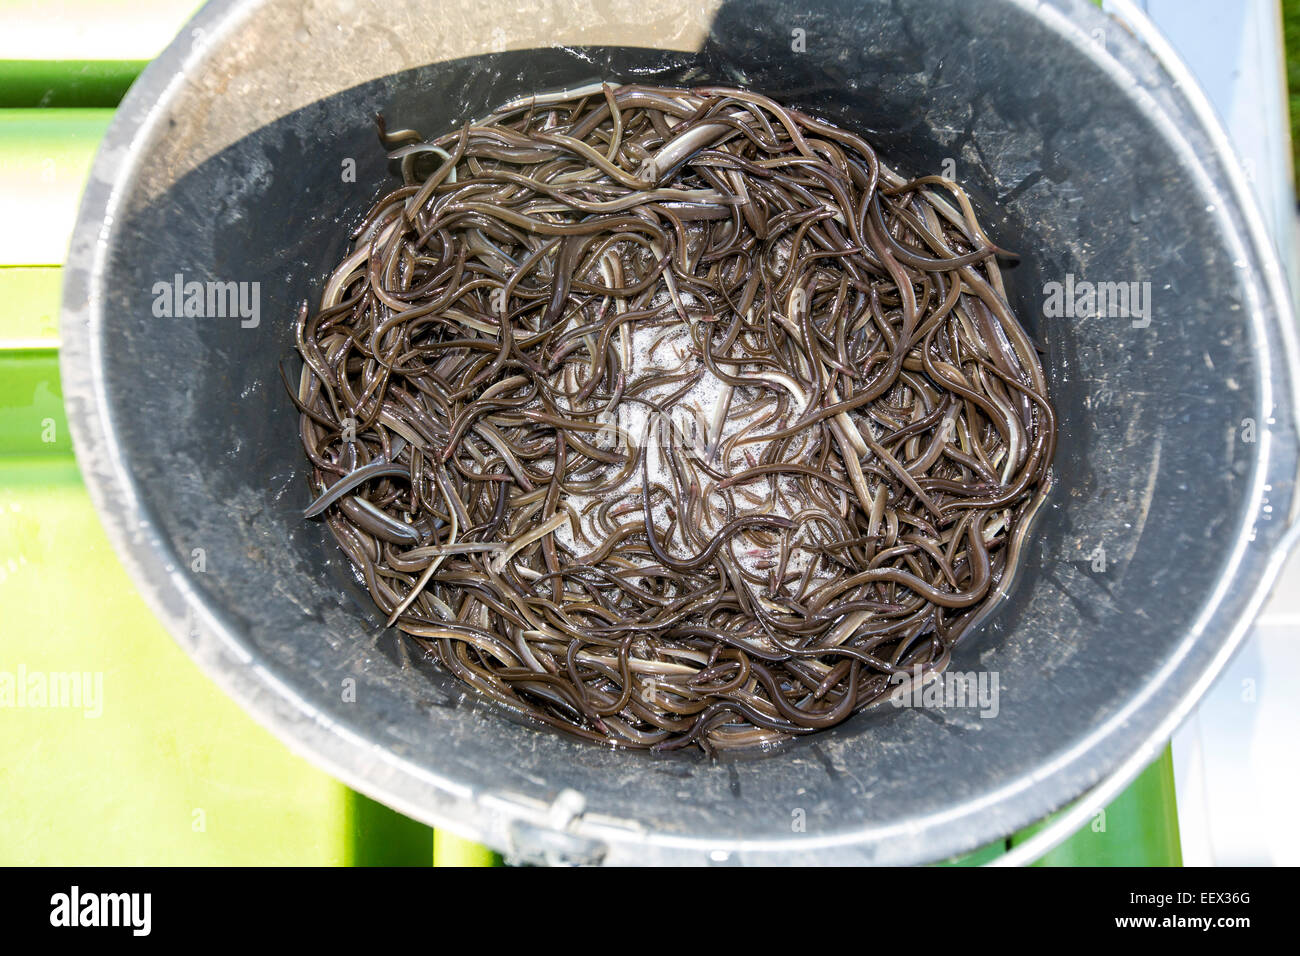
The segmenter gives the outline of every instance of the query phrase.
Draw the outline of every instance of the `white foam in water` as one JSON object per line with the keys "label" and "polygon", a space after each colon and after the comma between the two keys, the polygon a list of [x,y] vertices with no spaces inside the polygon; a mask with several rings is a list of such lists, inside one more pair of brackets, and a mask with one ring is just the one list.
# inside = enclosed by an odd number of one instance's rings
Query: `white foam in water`
{"label": "white foam in water", "polygon": [[[690,315],[689,323],[679,320],[674,328],[654,318],[630,322],[630,346],[626,380],[629,384],[658,373],[692,373],[705,368],[698,381],[677,399],[666,424],[643,403],[623,400],[616,407],[616,424],[636,441],[646,444],[646,470],[652,487],[657,484],[673,487],[674,478],[658,446],[668,428],[685,447],[678,455],[689,463],[696,448],[715,447],[748,426],[752,418],[733,414],[735,410],[756,400],[768,386],[731,386],[716,377],[693,351],[691,328],[696,321],[705,321],[700,303],[688,292],[679,290],[677,299]],[[766,500],[774,479],[780,492],[773,514],[788,518],[804,508],[797,482],[788,475],[754,481],[732,489],[737,516],[744,516],[747,493]],[[567,495],[565,501],[580,516],[589,505],[592,509],[582,521],[582,534],[597,547],[605,540],[595,526],[596,509],[610,498],[610,493],[593,502],[593,496]],[[722,493],[713,491],[699,508],[700,530],[706,540],[725,523]],[[745,452],[755,461],[761,458],[766,442],[756,442],[735,448],[728,462],[714,460],[714,467],[723,474],[735,474],[752,466]],[[765,564],[779,559],[776,547],[769,552],[738,546],[732,551],[745,570],[767,577]],[[786,561],[786,583],[796,585],[810,563],[819,557],[796,545]],[[619,504],[635,504],[640,518],[642,474],[638,468],[613,495]],[[682,537],[680,522],[664,545],[671,555],[686,558],[698,553],[699,545]],[[576,540],[567,523],[555,533],[557,545],[581,557],[591,549]],[[662,495],[652,504],[652,523],[661,533],[671,523]],[[668,291],[662,288],[650,302],[667,319],[678,309]],[[683,385],[676,380],[641,394],[650,401],[662,400]],[[715,416],[729,391],[733,392],[730,411],[722,420],[721,434],[712,434]],[[717,483],[700,469],[690,469],[706,488]],[[779,421],[765,426],[764,431],[774,431],[790,423]],[[755,374],[756,367],[741,366],[738,374]],[[686,410],[699,411],[699,424]],[[631,519],[625,514],[616,520],[623,522]],[[657,424],[659,436],[652,434]]]}

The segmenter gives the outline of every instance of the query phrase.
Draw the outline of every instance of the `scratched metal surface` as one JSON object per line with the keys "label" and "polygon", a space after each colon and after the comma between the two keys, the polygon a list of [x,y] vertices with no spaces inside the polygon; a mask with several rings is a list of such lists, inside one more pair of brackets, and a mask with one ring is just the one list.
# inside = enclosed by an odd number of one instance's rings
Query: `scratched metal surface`
{"label": "scratched metal surface", "polygon": [[[1223,662],[1262,597],[1293,510],[1296,444],[1290,331],[1283,331],[1274,262],[1238,205],[1214,141],[1163,68],[1132,35],[1082,2],[992,1],[974,18],[962,2],[818,3],[795,15],[782,3],[729,3],[682,18],[671,0],[603,8],[599,18],[566,1],[495,19],[499,33],[449,28],[391,38],[345,3],[214,3],[139,81],[109,132],[88,189],[65,283],[63,377],[82,470],[124,561],[180,643],[253,714],[320,765],[406,813],[525,857],[616,862],[912,862],[949,857],[997,839],[1068,803],[1122,765],[1153,757],[1179,715]],[[1062,424],[1056,486],[1019,584],[1002,610],[954,656],[954,669],[999,672],[1000,715],[983,721],[973,711],[907,710],[859,720],[771,753],[707,759],[607,752],[516,724],[413,655],[377,618],[322,529],[297,519],[307,493],[292,413],[274,369],[291,352],[290,315],[341,251],[346,230],[381,190],[385,166],[373,140],[372,113],[432,131],[471,117],[508,96],[598,78],[744,84],[862,131],[905,173],[937,173],[951,159],[995,240],[1023,256],[1007,276],[1013,303],[1042,346]],[[160,320],[150,313],[154,284],[173,277],[261,282],[261,322]],[[1151,282],[1150,322],[1103,316],[1043,317],[1044,288],[1071,275],[1090,282]],[[401,23],[436,9],[413,1],[398,6]],[[1239,441],[1240,422],[1255,419],[1262,440]],[[791,53],[793,28],[806,30],[809,53]],[[208,571],[192,574],[189,554],[203,547]],[[338,175],[344,158],[357,160],[356,184]],[[340,693],[345,678],[357,681],[355,702]]]}

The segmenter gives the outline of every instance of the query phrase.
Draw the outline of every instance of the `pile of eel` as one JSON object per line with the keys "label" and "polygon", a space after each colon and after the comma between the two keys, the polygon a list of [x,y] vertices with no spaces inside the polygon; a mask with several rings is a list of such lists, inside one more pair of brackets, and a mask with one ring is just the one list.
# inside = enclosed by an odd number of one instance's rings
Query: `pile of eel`
{"label": "pile of eel", "polygon": [[351,234],[350,252],[326,280],[317,309],[303,303],[295,327],[302,374],[290,388],[317,498],[306,514],[324,521],[384,616],[468,685],[522,716],[602,744],[658,750],[760,746],[829,727],[886,701],[896,686],[943,671],[957,642],[1005,595],[1048,487],[1057,428],[1037,350],[1009,307],[994,245],[961,187],[941,176],[901,177],[854,133],[744,89],[599,84],[517,99],[436,140],[378,126],[401,184],[379,200]]}

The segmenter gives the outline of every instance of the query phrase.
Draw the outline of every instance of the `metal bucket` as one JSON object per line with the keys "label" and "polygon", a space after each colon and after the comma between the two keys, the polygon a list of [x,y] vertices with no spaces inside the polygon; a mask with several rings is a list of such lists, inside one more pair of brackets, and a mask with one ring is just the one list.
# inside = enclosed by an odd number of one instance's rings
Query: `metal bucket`
{"label": "metal bucket", "polygon": [[[379,8],[349,0],[219,0],[208,5],[130,91],[101,148],[83,202],[64,287],[62,373],[78,458],[108,533],[139,587],[183,647],[232,696],[294,749],[376,800],[529,860],[620,863],[915,862],[947,858],[999,838],[1074,802],[1047,840],[1111,795],[1151,758],[1232,653],[1276,574],[1293,522],[1297,452],[1293,321],[1281,273],[1222,134],[1187,74],[1132,12],[1124,25],[1079,0],[899,0],[892,2],[565,0],[514,6],[489,0],[395,0]],[[1014,307],[1039,341],[1062,424],[1054,489],[1011,599],[955,652],[952,670],[998,676],[997,715],[963,706],[893,708],[763,754],[653,756],[600,749],[511,721],[415,654],[377,615],[322,526],[301,521],[307,472],[276,364],[291,354],[293,310],[342,254],[347,230],[390,182],[372,116],[434,133],[516,95],[598,79],[745,85],[862,132],[904,173],[953,175],[969,189],[994,240],[1022,257],[1006,274]],[[229,317],[167,317],[159,300],[179,283],[235,282],[258,307]]]}

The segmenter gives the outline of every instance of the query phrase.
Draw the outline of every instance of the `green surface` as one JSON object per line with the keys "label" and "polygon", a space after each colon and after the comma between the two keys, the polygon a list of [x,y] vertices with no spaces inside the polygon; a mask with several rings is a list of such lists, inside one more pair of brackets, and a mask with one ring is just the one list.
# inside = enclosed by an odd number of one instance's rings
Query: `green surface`
{"label": "green surface", "polygon": [[1282,0],[1283,32],[1286,56],[1293,167],[1293,176],[1300,167],[1300,0]]}
{"label": "green surface", "polygon": [[[1167,747],[1160,758],[1143,771],[1119,797],[1061,845],[1045,854],[1035,866],[1182,866],[1182,859],[1178,828],[1171,750]],[[1044,824],[1020,832],[1011,840],[1013,846],[1026,840],[1041,829]]]}
{"label": "green surface", "polygon": [[[426,865],[433,859],[433,831],[359,795],[290,753],[215,687],[172,641],[137,594],[104,536],[67,445],[62,411],[47,416],[60,391],[52,353],[0,351],[0,449],[0,686],[0,864],[344,864]],[[52,416],[56,441],[43,442]]]}
{"label": "green surface", "polygon": [[[13,690],[0,711],[0,864],[333,864],[358,856],[344,821],[349,794],[345,787],[288,752],[204,677],[167,635],[136,594],[103,534],[70,455],[53,452],[42,456],[0,458],[0,604],[3,608],[3,637],[0,646],[0,701],[6,681],[21,679],[30,696],[24,701]],[[87,696],[55,699],[48,693],[53,682],[74,673]],[[44,702],[35,693],[42,685],[48,691]]]}
{"label": "green surface", "polygon": [[0,265],[0,350],[8,344],[25,344],[39,342],[49,345],[57,344],[61,272],[58,267],[25,267]]}
{"label": "green surface", "polygon": [[1009,847],[1009,841],[1004,840],[983,847],[971,853],[935,864],[944,867],[969,867],[985,865],[994,861],[1004,854]]}
{"label": "green surface", "polygon": [[57,353],[52,349],[2,349],[0,353],[0,416],[0,455],[7,457],[53,452],[71,453],[72,448],[65,417],[57,365]]}
{"label": "green surface", "polygon": [[[71,456],[57,367],[58,282],[82,184],[115,104],[148,58],[154,56],[196,7],[176,0],[0,0],[0,209],[9,228],[0,232],[0,864],[204,864],[495,865],[500,859],[484,848],[410,820],[348,789],[295,756],[222,694],[171,641],[135,591],[103,535]],[[1179,862],[1168,752],[1107,810],[1105,831],[1085,828],[1042,863]],[[72,675],[92,694],[76,706],[52,706],[33,695]],[[950,862],[973,866],[994,859],[1006,849],[1002,842]],[[1292,39],[1295,3],[1287,1],[1288,45]],[[33,696],[17,705],[19,676]]]}
{"label": "green surface", "polygon": [[461,838],[447,830],[439,830],[434,833],[433,856],[435,866],[477,867],[501,865],[501,858],[487,848]]}
{"label": "green surface", "polygon": [[130,60],[50,60],[0,60],[0,107],[115,107],[147,62]]}
{"label": "green surface", "polygon": [[[432,829],[354,791],[347,791],[343,831],[347,836],[346,864],[352,866],[427,866],[435,860],[434,845],[435,834]],[[326,831],[333,829],[334,819],[326,819]]]}

